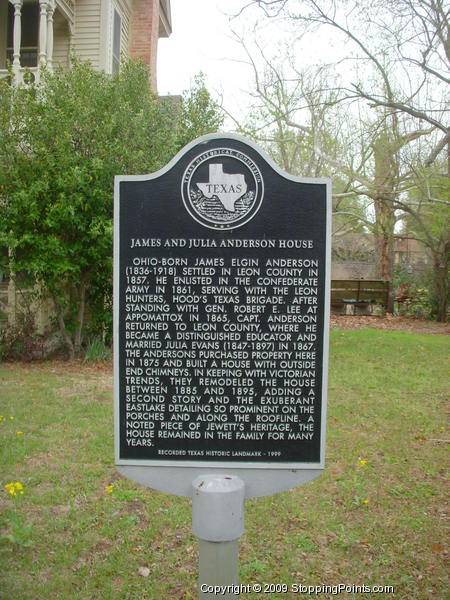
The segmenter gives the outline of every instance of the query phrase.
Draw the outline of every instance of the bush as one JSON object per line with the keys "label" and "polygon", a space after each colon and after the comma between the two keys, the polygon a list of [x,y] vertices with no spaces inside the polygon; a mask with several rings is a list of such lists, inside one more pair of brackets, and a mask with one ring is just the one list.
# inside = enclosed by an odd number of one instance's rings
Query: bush
{"label": "bush", "polygon": [[44,340],[42,336],[38,336],[35,332],[35,325],[33,315],[28,311],[23,313],[18,313],[15,325],[9,325],[0,331],[0,360],[17,360],[30,361],[34,359],[43,357],[43,350]]}
{"label": "bush", "polygon": [[109,361],[111,358],[111,353],[110,349],[106,347],[103,341],[99,338],[93,338],[88,344],[84,359],[85,362],[96,361],[100,361],[104,360]]}
{"label": "bush", "polygon": [[113,205],[114,175],[155,172],[166,164],[184,144],[201,134],[217,130],[223,119],[220,109],[210,96],[201,78],[196,80],[195,87],[178,103],[160,102],[149,86],[149,70],[142,62],[124,62],[119,74],[113,77],[93,69],[92,65],[73,58],[71,70],[56,69],[53,73],[43,70],[38,83],[27,86],[12,86],[0,79],[0,248],[10,248],[10,253],[0,253],[0,268],[6,269],[14,262],[14,272],[28,272],[44,294],[52,299],[58,316],[57,324],[68,353],[72,357],[80,351],[86,330],[85,316],[92,315],[92,327],[88,334],[112,333],[111,307],[113,262]]}
{"label": "bush", "polygon": [[410,273],[403,267],[397,267],[394,277],[394,289],[395,297],[400,300],[398,307],[399,314],[419,319],[435,319],[437,314],[438,300],[433,292],[433,273],[431,269],[425,272],[417,274]]}

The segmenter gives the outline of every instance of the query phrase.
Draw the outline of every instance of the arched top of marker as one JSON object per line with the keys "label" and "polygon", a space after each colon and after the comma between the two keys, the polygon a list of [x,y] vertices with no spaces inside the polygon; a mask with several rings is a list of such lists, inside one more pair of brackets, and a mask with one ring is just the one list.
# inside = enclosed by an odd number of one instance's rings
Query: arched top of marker
{"label": "arched top of marker", "polygon": [[219,142],[221,146],[226,146],[228,141],[235,141],[247,146],[257,153],[276,173],[285,178],[294,182],[309,184],[331,184],[330,178],[313,178],[296,176],[291,174],[280,168],[264,149],[251,140],[238,134],[228,133],[214,133],[198,137],[185,146],[162,168],[150,174],[134,175],[118,175],[114,178],[118,181],[142,181],[154,179],[162,176],[175,167],[180,160],[193,149],[198,147],[199,151],[205,150],[210,142]]}

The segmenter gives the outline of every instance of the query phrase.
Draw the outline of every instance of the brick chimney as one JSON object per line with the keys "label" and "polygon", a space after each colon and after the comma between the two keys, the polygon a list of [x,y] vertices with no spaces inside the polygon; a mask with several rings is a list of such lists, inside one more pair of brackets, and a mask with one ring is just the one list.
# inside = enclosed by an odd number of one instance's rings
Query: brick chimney
{"label": "brick chimney", "polygon": [[159,0],[134,0],[130,25],[129,44],[129,56],[136,60],[140,59],[150,67],[150,81],[152,90],[157,91],[156,65],[157,63],[157,49],[159,33]]}

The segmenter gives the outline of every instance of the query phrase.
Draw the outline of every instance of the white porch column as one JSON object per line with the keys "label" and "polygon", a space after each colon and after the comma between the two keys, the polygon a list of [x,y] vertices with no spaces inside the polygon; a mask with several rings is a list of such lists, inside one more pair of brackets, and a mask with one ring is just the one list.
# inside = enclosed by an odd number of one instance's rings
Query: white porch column
{"label": "white porch column", "polygon": [[14,6],[13,40],[13,70],[16,75],[20,72],[20,58],[21,36],[21,16],[22,0],[14,0],[13,4]]}
{"label": "white porch column", "polygon": [[69,21],[68,23],[69,33],[69,37],[68,58],[68,64],[70,68],[72,65],[73,48],[74,32],[74,25],[73,23]]}
{"label": "white porch column", "polygon": [[53,0],[50,0],[47,13],[47,65],[49,70],[52,71],[53,69],[53,15],[54,17],[55,4]]}
{"label": "white porch column", "polygon": [[40,65],[44,66],[46,64],[47,52],[47,12],[48,0],[39,0],[40,10],[39,38],[39,59]]}

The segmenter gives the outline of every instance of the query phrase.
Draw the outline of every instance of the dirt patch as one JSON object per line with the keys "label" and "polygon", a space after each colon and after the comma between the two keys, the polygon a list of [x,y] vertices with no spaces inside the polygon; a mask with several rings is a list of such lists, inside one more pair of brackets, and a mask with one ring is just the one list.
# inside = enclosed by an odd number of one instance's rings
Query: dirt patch
{"label": "dirt patch", "polygon": [[383,316],[337,315],[331,315],[331,327],[334,329],[359,329],[370,328],[394,331],[403,331],[413,333],[435,334],[446,335],[450,335],[450,325],[446,323],[439,323],[431,321],[419,320],[406,317],[389,315]]}
{"label": "dirt patch", "polygon": [[64,398],[65,397],[69,398],[73,397],[88,396],[91,394],[91,390],[92,382],[84,379],[78,378],[76,382],[76,387],[72,381],[69,386],[60,387],[55,389],[55,393],[59,396]]}
{"label": "dirt patch", "polygon": [[56,460],[53,453],[49,451],[50,452],[45,452],[39,453],[33,456],[27,457],[26,460],[27,465],[33,470],[41,469],[43,468],[48,469],[50,465],[55,464]]}
{"label": "dirt patch", "polygon": [[111,541],[103,538],[93,545],[80,556],[72,566],[72,571],[76,573],[76,572],[84,567],[91,567],[104,560],[107,555],[113,550],[113,545]]}

